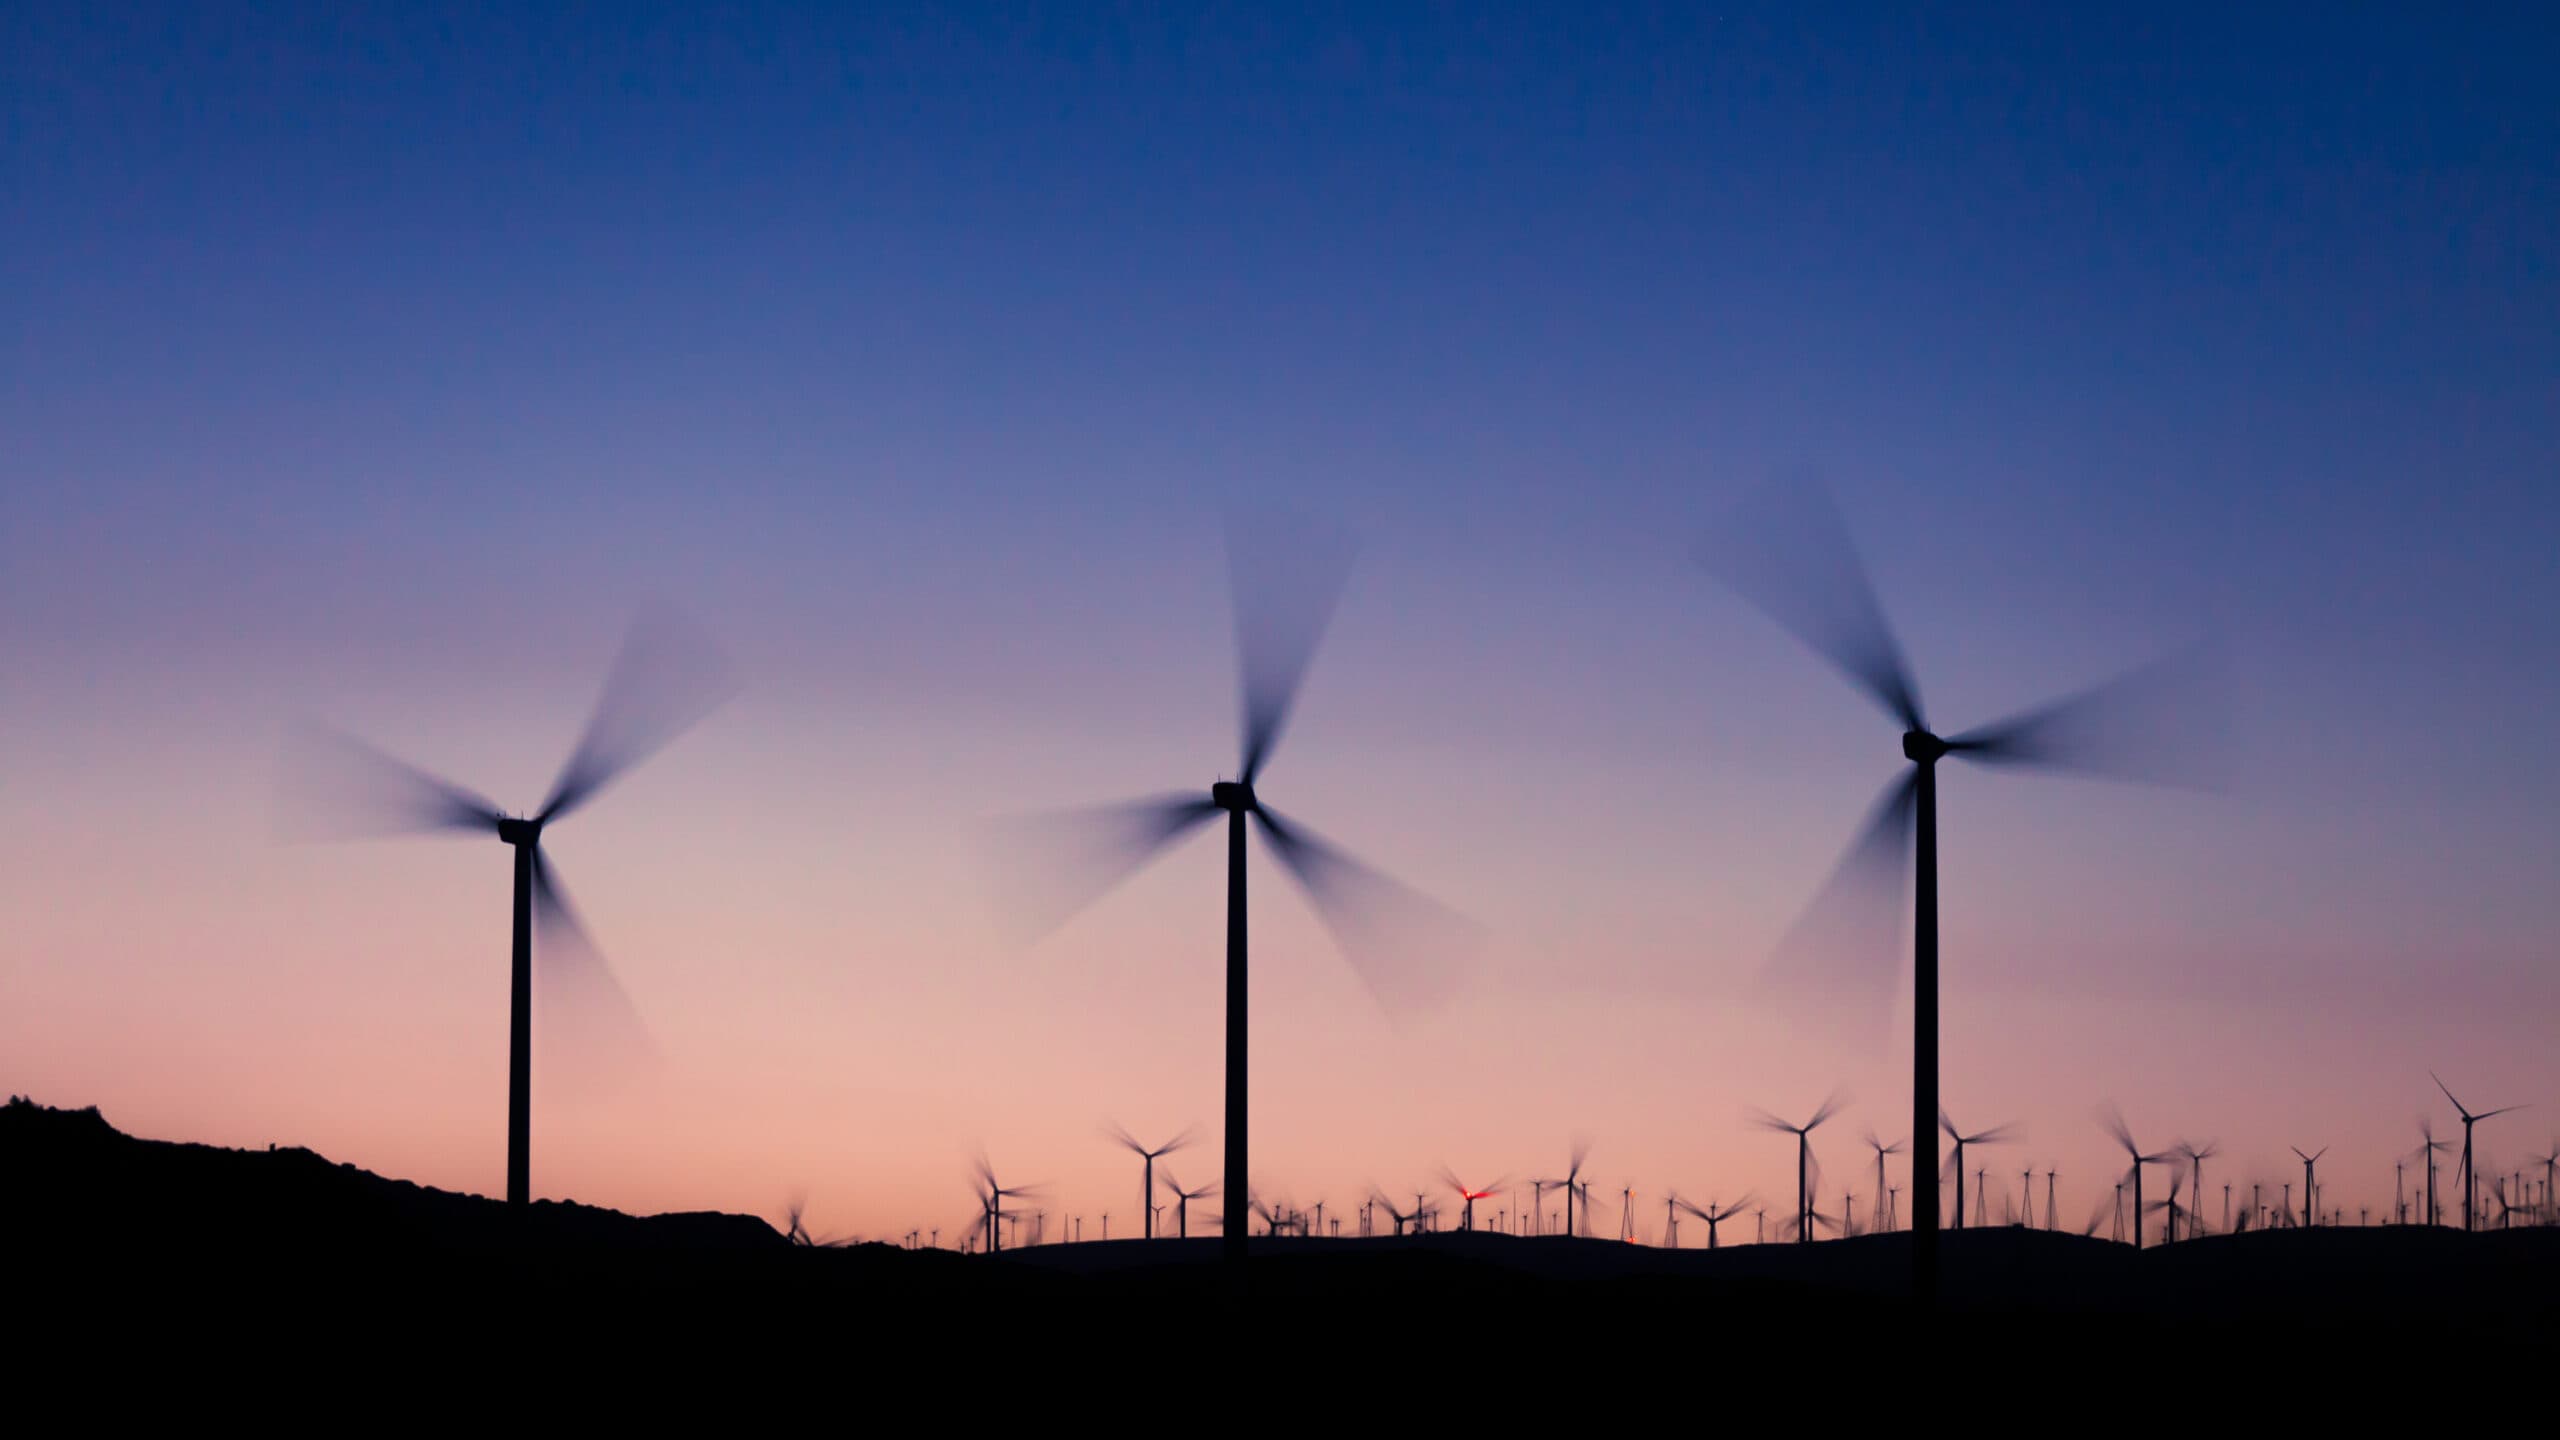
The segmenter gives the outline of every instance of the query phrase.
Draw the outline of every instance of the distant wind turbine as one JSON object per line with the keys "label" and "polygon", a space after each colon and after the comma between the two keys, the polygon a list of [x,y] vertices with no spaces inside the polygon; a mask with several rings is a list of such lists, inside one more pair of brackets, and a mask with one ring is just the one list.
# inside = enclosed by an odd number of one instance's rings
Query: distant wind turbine
{"label": "distant wind turbine", "polygon": [[2466,1109],[2439,1077],[2430,1071],[2430,1076],[2454,1106],[2462,1121],[2464,1133],[2461,1161],[2464,1192],[2464,1227],[2466,1231],[2476,1230],[2477,1209],[2474,1192],[2475,1174],[2477,1165],[2473,1139],[2474,1128],[2480,1121],[2526,1107],[2520,1106],[2507,1106],[2475,1114]]}
{"label": "distant wind turbine", "polygon": [[2140,1150],[2120,1113],[2110,1106],[2101,1112],[2101,1121],[2127,1153],[2131,1162],[2130,1180],[2133,1191],[2133,1245],[2139,1250],[2143,1245],[2144,1217],[2143,1200],[2143,1170],[2145,1166],[2169,1164],[2174,1157],[2170,1151],[2147,1155]]}
{"label": "distant wind turbine", "polygon": [[2201,1197],[2205,1194],[2202,1172],[2202,1162],[2219,1154],[2218,1141],[2210,1140],[2200,1145],[2181,1140],[2173,1149],[2184,1160],[2193,1177],[2189,1214],[2191,1234],[2203,1234],[2205,1228],[2202,1222]]}
{"label": "distant wind turbine", "polygon": [[1177,1238],[1187,1238],[1187,1204],[1191,1200],[1215,1195],[1219,1187],[1215,1182],[1195,1189],[1184,1189],[1168,1167],[1161,1178],[1166,1192],[1175,1196]]}
{"label": "distant wind turbine", "polygon": [[1117,1123],[1107,1126],[1106,1134],[1120,1145],[1141,1157],[1143,1164],[1142,1188],[1143,1238],[1154,1238],[1154,1216],[1158,1207],[1153,1203],[1155,1194],[1155,1160],[1185,1147],[1193,1142],[1194,1132],[1187,1128],[1153,1149],[1145,1146]]}
{"label": "distant wind turbine", "polygon": [[1568,1238],[1577,1234],[1574,1218],[1577,1191],[1587,1200],[1587,1188],[1580,1182],[1579,1175],[1587,1160],[1590,1143],[1586,1138],[1576,1138],[1572,1145],[1569,1168],[1561,1179],[1539,1179],[1532,1182],[1542,1194],[1548,1188],[1562,1189],[1565,1197],[1565,1218],[1564,1233]]}
{"label": "distant wind turbine", "polygon": [[1000,1221],[1017,1219],[1019,1212],[1004,1209],[1003,1201],[1035,1197],[1039,1192],[1039,1186],[1004,1187],[999,1184],[988,1160],[981,1154],[974,1163],[976,1190],[982,1210],[989,1254],[1000,1252],[1002,1248]]}
{"label": "distant wind turbine", "polygon": [[[1791,1123],[1767,1111],[1756,1112],[1755,1119],[1762,1128],[1794,1136],[1798,1142],[1798,1198],[1794,1225],[1799,1243],[1811,1241],[1816,1226],[1814,1222],[1813,1184],[1816,1172],[1809,1142],[1810,1134],[1839,1112],[1844,1098],[1836,1092],[1802,1125]],[[1915,1219],[1920,1209],[1915,1203]]]}
{"label": "distant wind turbine", "polygon": [[2303,1221],[2305,1228],[2310,1228],[2314,1223],[2313,1197],[2316,1192],[2315,1183],[2315,1168],[2317,1160],[2326,1153],[2326,1146],[2316,1153],[2306,1154],[2298,1147],[2288,1147],[2302,1160],[2305,1171],[2305,1203]]}
{"label": "distant wind turbine", "polygon": [[1938,1118],[1939,1124],[1953,1142],[1953,1152],[1947,1162],[1947,1167],[1953,1170],[1956,1188],[1954,1214],[1956,1228],[1963,1228],[1965,1186],[1964,1163],[1965,1150],[1969,1145],[2009,1143],[2014,1137],[2014,1126],[2005,1124],[1968,1136],[1959,1132],[1944,1110],[1940,1110]]}
{"label": "distant wind turbine", "polygon": [[1870,1125],[1863,1133],[1864,1142],[1875,1152],[1878,1180],[1873,1196],[1875,1216],[1874,1223],[1876,1231],[1882,1233],[1892,1228],[1889,1208],[1891,1187],[1887,1183],[1886,1158],[1905,1150],[1905,1142],[1899,1141],[1888,1143],[1881,1141]]}
{"label": "distant wind turbine", "polygon": [[1461,1231],[1472,1232],[1474,1205],[1480,1199],[1491,1198],[1500,1192],[1508,1180],[1498,1180],[1484,1187],[1469,1187],[1444,1165],[1441,1170],[1442,1181],[1462,1199]]}

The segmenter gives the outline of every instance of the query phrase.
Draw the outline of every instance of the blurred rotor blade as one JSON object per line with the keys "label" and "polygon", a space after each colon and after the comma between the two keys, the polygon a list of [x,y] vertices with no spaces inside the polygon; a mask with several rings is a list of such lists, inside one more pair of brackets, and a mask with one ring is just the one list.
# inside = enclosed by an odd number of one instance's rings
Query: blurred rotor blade
{"label": "blurred rotor blade", "polygon": [[1795,1021],[1860,1043],[1877,1039],[1891,1015],[1903,956],[1918,782],[1916,770],[1907,770],[1887,787],[1827,879],[1779,943],[1755,984],[1760,996]]}
{"label": "blurred rotor blade", "polygon": [[1313,905],[1356,972],[1390,1019],[1405,1020],[1434,1010],[1458,987],[1473,928],[1453,911],[1356,860],[1336,846],[1266,807],[1256,806],[1255,815],[1277,856]]}
{"label": "blurred rotor blade", "polygon": [[560,819],[583,805],[608,783],[658,751],[731,698],[740,688],[732,662],[707,636],[669,614],[653,613],[635,621],[607,678],[587,726],[538,814],[545,822]]}
{"label": "blurred rotor blade", "polygon": [[533,861],[536,978],[539,989],[537,1035],[542,1053],[560,1064],[545,1088],[578,1091],[619,1086],[657,1063],[656,1049],[641,1018],[578,918],[543,850],[536,844]]}
{"label": "blurred rotor blade", "polygon": [[279,777],[276,831],[287,838],[341,839],[444,831],[494,833],[501,813],[485,798],[392,756],[354,736],[316,722],[300,722],[288,730]]}
{"label": "blurred rotor blade", "polygon": [[999,905],[1017,943],[1029,943],[1051,932],[1145,866],[1153,858],[1222,811],[1202,792],[1168,794],[1110,805],[1021,816],[1000,823],[989,835]]}
{"label": "blurred rotor blade", "polygon": [[1845,1092],[1836,1090],[1827,1096],[1820,1108],[1806,1123],[1804,1128],[1808,1132],[1818,1128],[1839,1113],[1849,1101]]}
{"label": "blurred rotor blade", "polygon": [[2139,1149],[2120,1111],[2111,1101],[2102,1105],[2096,1113],[2096,1117],[2104,1129],[2131,1155],[2139,1155]]}
{"label": "blurred rotor blade", "polygon": [[1303,517],[1231,513],[1227,528],[1241,687],[1241,779],[1251,784],[1269,758],[1287,724],[1306,670],[1338,604],[1357,548],[1342,529]]}
{"label": "blurred rotor blade", "polygon": [[2227,747],[2228,684],[2217,652],[2201,649],[2161,659],[2089,689],[1949,738],[1949,753],[1978,764],[2037,768],[2104,778],[2208,789],[2222,781]]}
{"label": "blurred rotor blade", "polygon": [[1967,1145],[1989,1145],[2011,1143],[2018,1138],[2018,1127],[2013,1123],[1997,1125],[1981,1133],[1965,1137]]}
{"label": "blurred rotor blade", "polygon": [[1925,729],[1922,706],[1903,651],[1884,616],[1869,576],[1828,489],[1809,481],[1767,485],[1741,503],[1698,548],[1697,555],[1710,574],[1830,662],[1908,731]]}

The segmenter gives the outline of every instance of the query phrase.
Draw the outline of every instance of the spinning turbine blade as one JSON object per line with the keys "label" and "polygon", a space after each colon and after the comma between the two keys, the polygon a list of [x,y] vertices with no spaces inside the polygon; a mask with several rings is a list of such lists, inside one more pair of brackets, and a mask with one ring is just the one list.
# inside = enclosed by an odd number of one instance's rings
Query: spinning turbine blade
{"label": "spinning turbine blade", "polygon": [[1258,776],[1284,730],[1309,663],[1331,619],[1348,576],[1355,548],[1345,533],[1304,519],[1233,515],[1228,521],[1228,542],[1241,686],[1241,779],[1249,784]]}
{"label": "spinning turbine blade", "polygon": [[1890,1015],[1907,948],[1901,942],[1907,917],[1918,781],[1915,771],[1906,771],[1886,788],[1831,873],[1776,948],[1758,980],[1759,989],[1799,1022],[1840,1027],[1860,1037],[1876,1031]]}
{"label": "spinning turbine blade", "polygon": [[533,859],[534,919],[536,928],[535,973],[541,996],[536,1043],[544,1052],[569,1063],[571,1073],[585,1080],[599,1079],[609,1072],[653,1063],[656,1049],[636,1009],[584,928],[543,851],[537,845]]}
{"label": "spinning turbine blade", "polygon": [[288,733],[278,816],[280,831],[317,838],[351,838],[446,831],[494,833],[501,814],[489,800],[397,758],[351,735],[323,725],[304,722]]}
{"label": "spinning turbine blade", "polygon": [[2174,785],[2209,785],[2220,778],[2221,718],[2225,712],[2219,671],[2202,651],[2155,661],[2094,687],[1948,739],[1949,753],[1978,764],[2037,768],[2101,778]]}
{"label": "spinning turbine blade", "polygon": [[1044,935],[1127,879],[1165,849],[1222,812],[1204,793],[1164,795],[1112,805],[1046,813],[1005,825],[993,836],[1003,902],[1023,941]]}
{"label": "spinning turbine blade", "polygon": [[1466,926],[1452,911],[1356,860],[1332,844],[1261,805],[1253,812],[1274,852],[1302,889],[1375,999],[1394,1019],[1415,1016],[1437,1007],[1456,986]]}
{"label": "spinning turbine blade", "polygon": [[589,723],[537,815],[545,822],[562,818],[584,804],[612,780],[658,751],[734,695],[739,685],[728,658],[709,638],[670,616],[654,616],[635,622],[606,680]]}
{"label": "spinning turbine blade", "polygon": [[1823,486],[1809,482],[1767,486],[1739,506],[1699,547],[1698,557],[1710,574],[1837,667],[1906,730],[1925,729],[1922,707],[1905,655],[1884,616],[1868,574],[1835,504]]}

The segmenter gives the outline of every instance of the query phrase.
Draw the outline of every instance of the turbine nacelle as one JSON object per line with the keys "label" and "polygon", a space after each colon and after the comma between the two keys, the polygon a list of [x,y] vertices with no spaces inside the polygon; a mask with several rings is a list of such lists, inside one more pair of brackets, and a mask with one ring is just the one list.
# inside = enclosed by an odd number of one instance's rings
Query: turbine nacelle
{"label": "turbine nacelle", "polygon": [[1252,785],[1246,781],[1220,781],[1213,784],[1210,794],[1212,804],[1221,809],[1232,812],[1250,813],[1259,808]]}
{"label": "turbine nacelle", "polygon": [[537,818],[524,818],[502,817],[496,821],[496,833],[503,843],[520,847],[537,843],[542,827],[542,821]]}
{"label": "turbine nacelle", "polygon": [[1902,736],[1902,748],[1906,758],[1917,764],[1930,764],[1947,754],[1950,748],[1946,742],[1927,730],[1913,729]]}

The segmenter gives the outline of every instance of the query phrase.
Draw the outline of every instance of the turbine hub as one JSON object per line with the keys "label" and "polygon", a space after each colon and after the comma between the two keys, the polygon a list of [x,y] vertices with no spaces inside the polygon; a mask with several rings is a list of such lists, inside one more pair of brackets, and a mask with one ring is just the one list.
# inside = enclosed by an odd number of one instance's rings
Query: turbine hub
{"label": "turbine hub", "polygon": [[1256,808],[1256,799],[1251,785],[1241,781],[1222,781],[1212,784],[1211,801],[1220,808],[1233,812],[1250,812]]}
{"label": "turbine hub", "polygon": [[1902,749],[1907,759],[1920,764],[1932,763],[1947,753],[1948,749],[1946,742],[1926,730],[1915,729],[1907,732],[1902,738]]}
{"label": "turbine hub", "polygon": [[541,824],[533,818],[500,818],[497,824],[497,834],[502,841],[510,845],[519,846],[534,843],[538,838]]}

